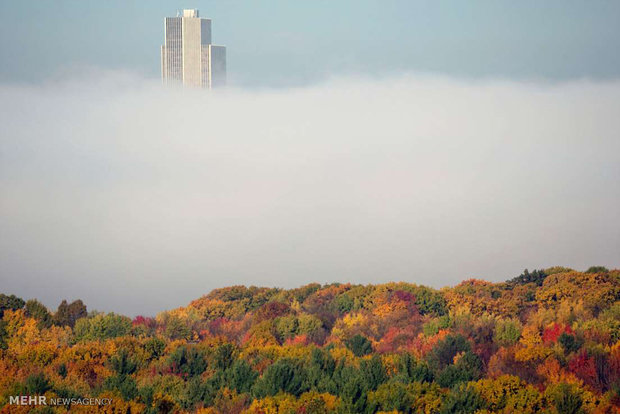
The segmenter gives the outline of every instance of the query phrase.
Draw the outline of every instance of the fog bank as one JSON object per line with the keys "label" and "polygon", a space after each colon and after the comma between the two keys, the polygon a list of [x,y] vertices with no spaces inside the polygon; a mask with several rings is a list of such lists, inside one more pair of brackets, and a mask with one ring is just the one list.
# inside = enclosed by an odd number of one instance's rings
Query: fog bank
{"label": "fog bank", "polygon": [[184,304],[216,287],[238,284],[293,287],[312,282],[376,283],[399,280],[439,287],[473,277],[497,281],[517,276],[524,267],[539,268],[558,264],[583,269],[593,264],[620,267],[620,81],[547,84],[500,81],[468,82],[445,78],[412,75],[386,79],[337,79],[310,87],[281,90],[223,90],[215,92],[163,89],[159,83],[134,76],[102,73],[98,81],[73,80],[38,86],[0,85],[0,291],[38,299],[55,308],[62,299],[82,298],[90,309],[145,315]]}

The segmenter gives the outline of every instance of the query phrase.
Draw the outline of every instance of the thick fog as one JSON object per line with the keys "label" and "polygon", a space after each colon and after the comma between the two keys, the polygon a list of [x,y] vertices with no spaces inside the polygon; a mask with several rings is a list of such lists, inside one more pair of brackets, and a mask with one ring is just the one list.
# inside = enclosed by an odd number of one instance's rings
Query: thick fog
{"label": "thick fog", "polygon": [[497,281],[517,276],[522,270],[560,265],[583,269],[591,265],[620,266],[620,82],[518,83],[507,81],[468,81],[413,75],[384,79],[337,79],[299,89],[206,91],[166,89],[157,82],[132,75],[99,73],[96,77],[37,85],[0,85],[0,291],[38,299],[54,309],[62,299],[83,299],[90,309],[146,315],[185,304],[215,288],[235,284],[295,287],[311,282],[377,283],[400,280],[439,287],[473,277]]}

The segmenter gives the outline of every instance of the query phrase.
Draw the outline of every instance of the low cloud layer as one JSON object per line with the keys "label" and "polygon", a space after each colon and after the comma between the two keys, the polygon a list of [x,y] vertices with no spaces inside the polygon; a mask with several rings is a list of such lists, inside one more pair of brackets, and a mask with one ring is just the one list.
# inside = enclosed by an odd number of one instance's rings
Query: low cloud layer
{"label": "low cloud layer", "polygon": [[583,269],[593,264],[620,267],[620,117],[620,82],[591,83],[586,81],[552,85],[489,81],[473,83],[442,78],[411,76],[388,79],[340,79],[301,89],[248,91],[231,89],[215,92],[163,89],[158,82],[103,73],[99,82],[73,81],[40,86],[0,85],[0,291],[38,298],[54,308],[61,299],[81,298],[93,309],[145,315],[182,305],[216,287],[238,284],[292,287],[312,282],[372,283],[402,280],[439,287],[473,277],[499,281],[517,275],[524,267],[537,268],[559,264]]}

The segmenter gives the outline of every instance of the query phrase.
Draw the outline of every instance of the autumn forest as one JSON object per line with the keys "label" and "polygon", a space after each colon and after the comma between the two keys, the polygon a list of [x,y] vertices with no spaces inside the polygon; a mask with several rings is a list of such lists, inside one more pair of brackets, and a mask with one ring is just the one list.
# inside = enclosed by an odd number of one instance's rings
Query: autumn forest
{"label": "autumn forest", "polygon": [[181,308],[160,313],[154,317],[138,316],[133,319],[119,314],[90,311],[82,300],[64,301],[55,309],[49,309],[35,299],[18,297],[8,292],[0,295],[0,413],[67,412],[67,407],[11,405],[10,396],[31,395],[67,398],[111,398],[111,404],[102,407],[70,406],[70,412],[148,413],[378,413],[620,413],[620,271],[597,266],[581,272],[561,267],[527,271],[501,284],[473,279],[440,290],[409,283],[392,283],[376,285],[312,284],[289,290],[273,288],[235,286],[215,290]]}

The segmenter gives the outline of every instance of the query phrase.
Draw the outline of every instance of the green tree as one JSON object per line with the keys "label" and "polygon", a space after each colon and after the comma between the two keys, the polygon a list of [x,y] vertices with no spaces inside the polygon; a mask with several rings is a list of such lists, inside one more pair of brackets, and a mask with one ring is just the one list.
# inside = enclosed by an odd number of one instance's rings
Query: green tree
{"label": "green tree", "polygon": [[65,379],[68,373],[67,366],[65,363],[61,363],[56,370],[59,376]]}
{"label": "green tree", "polygon": [[43,373],[39,373],[37,374],[33,374],[27,377],[25,381],[25,389],[27,394],[32,395],[42,395],[46,392],[52,388],[50,383]]}
{"label": "green tree", "polygon": [[148,359],[151,360],[157,359],[163,355],[166,345],[165,341],[160,338],[156,337],[152,337],[147,340],[144,344],[144,348],[148,355]]}
{"label": "green tree", "polygon": [[52,317],[50,313],[46,307],[41,303],[35,299],[30,299],[25,304],[25,312],[26,316],[36,319],[38,322],[38,327],[41,329],[50,327],[52,323]]}
{"label": "green tree", "polygon": [[409,354],[405,352],[399,356],[398,370],[398,374],[395,378],[396,381],[407,383],[414,381],[419,382],[433,382],[433,374],[428,364],[422,361],[418,361]]}
{"label": "green tree", "polygon": [[544,270],[535,270],[530,273],[526,268],[522,274],[506,282],[510,285],[523,285],[533,283],[537,286],[542,286],[543,282],[548,275],[546,274]]}
{"label": "green tree", "polygon": [[459,383],[476,380],[480,378],[482,367],[482,363],[477,355],[467,350],[454,365],[449,365],[440,372],[436,379],[439,385],[446,388],[450,388]]}
{"label": "green tree", "polygon": [[302,314],[297,318],[298,322],[297,335],[307,335],[308,339],[317,343],[321,343],[324,339],[326,335],[322,320],[317,317],[313,315],[306,314]]}
{"label": "green tree", "polygon": [[210,390],[207,384],[203,383],[199,377],[195,377],[188,381],[184,389],[184,392],[180,399],[181,399],[181,406],[188,410],[193,410],[196,406],[199,403],[206,400],[212,400]]}
{"label": "green tree", "polygon": [[215,368],[222,370],[226,370],[232,366],[235,361],[235,355],[234,357],[235,348],[233,344],[227,343],[217,347],[214,354]]}
{"label": "green tree", "polygon": [[369,393],[368,397],[369,405],[372,407],[373,411],[395,411],[408,414],[413,413],[413,405],[417,396],[410,391],[410,387],[406,384],[395,382],[380,385],[377,390]]}
{"label": "green tree", "polygon": [[563,273],[574,272],[574,269],[569,268],[561,266],[555,266],[545,269],[544,272],[549,276],[554,274]]}
{"label": "green tree", "polygon": [[138,389],[135,380],[129,376],[119,375],[114,375],[107,378],[104,382],[104,388],[113,391],[119,392],[123,399],[127,401],[133,400],[138,394]]}
{"label": "green tree", "polygon": [[486,408],[486,403],[479,393],[471,386],[469,386],[462,384],[452,389],[442,406],[440,413],[443,414],[472,414],[479,410]]}
{"label": "green tree", "polygon": [[190,339],[191,334],[191,330],[183,320],[177,317],[171,317],[166,321],[165,334],[169,339]]}
{"label": "green tree", "polygon": [[306,373],[302,366],[297,361],[287,358],[283,358],[268,367],[256,384],[253,391],[256,397],[261,398],[267,396],[274,395],[280,392],[288,393],[298,397],[302,393],[307,390],[306,385]]}
{"label": "green tree", "polygon": [[171,369],[174,373],[181,374],[187,377],[193,377],[201,375],[207,368],[207,362],[204,353],[193,346],[181,346],[169,355],[168,363]]}
{"label": "green tree", "polygon": [[343,404],[342,408],[344,413],[360,413],[373,412],[371,408],[368,404],[368,387],[364,379],[360,370],[353,366],[347,365],[343,359],[337,365],[332,376],[333,384],[335,388],[331,393],[340,396]]}
{"label": "green tree", "polygon": [[104,380],[104,388],[109,390],[118,391],[123,398],[128,401],[136,397],[138,393],[136,382],[130,375],[136,372],[138,365],[137,361],[132,357],[127,349],[121,348],[118,353],[109,358],[107,362],[108,367],[116,374]]}
{"label": "green tree", "polygon": [[297,335],[299,324],[297,317],[293,315],[282,316],[274,320],[275,329],[277,334],[278,341],[282,342],[287,339],[291,338]]}
{"label": "green tree", "polygon": [[340,295],[335,299],[335,305],[338,311],[342,313],[346,313],[351,311],[354,305],[354,301],[347,293]]}
{"label": "green tree", "polygon": [[368,404],[368,390],[361,376],[357,370],[347,370],[343,376],[344,381],[340,393],[343,403],[343,408],[346,413],[360,413],[373,412],[374,410]]}
{"label": "green tree", "polygon": [[130,334],[132,326],[130,318],[112,313],[107,314],[98,314],[90,318],[81,318],[75,323],[74,334],[76,341],[101,340],[123,336]]}
{"label": "green tree", "polygon": [[0,349],[7,349],[8,345],[7,343],[7,339],[8,333],[7,335],[6,327],[7,323],[4,320],[0,319]]}
{"label": "green tree", "polygon": [[450,317],[447,314],[438,318],[433,319],[423,325],[423,331],[425,336],[432,336],[437,334],[440,329],[445,329],[449,327],[451,323]]}
{"label": "green tree", "polygon": [[372,351],[372,345],[370,341],[365,337],[361,335],[357,334],[346,341],[345,342],[346,347],[353,352],[354,355],[358,357],[364,356],[370,354]]}
{"label": "green tree", "polygon": [[138,366],[137,362],[131,357],[127,349],[121,348],[118,353],[108,359],[108,366],[115,372],[119,375],[123,375],[124,376],[133,374],[136,370]]}
{"label": "green tree", "polygon": [[69,326],[73,328],[77,320],[83,318],[87,316],[87,309],[81,300],[78,299],[70,304],[68,304],[66,300],[63,300],[59,306],[56,313],[53,318],[53,322],[58,325],[63,326]]}
{"label": "green tree", "polygon": [[371,359],[367,360],[362,360],[360,363],[360,369],[364,383],[369,390],[375,390],[380,385],[386,381],[388,377],[384,368],[380,356],[375,354]]}
{"label": "green tree", "polygon": [[313,348],[311,353],[307,371],[307,380],[308,388],[315,391],[321,392],[336,393],[336,387],[332,377],[336,367],[335,361],[330,353],[320,348]]}
{"label": "green tree", "polygon": [[228,387],[235,390],[239,393],[249,393],[259,374],[244,360],[237,360],[227,372],[226,376]]}
{"label": "green tree", "polygon": [[609,269],[603,266],[591,266],[584,272],[587,273],[609,273]]}
{"label": "green tree", "polygon": [[454,358],[458,353],[470,351],[471,347],[470,343],[461,335],[448,335],[443,340],[439,341],[428,355],[427,358],[432,366],[437,369],[443,369],[444,367],[453,363]]}
{"label": "green tree", "polygon": [[17,310],[23,308],[25,304],[24,300],[14,295],[9,296],[4,294],[0,294],[0,319],[3,315],[5,310]]}
{"label": "green tree", "polygon": [[415,303],[421,315],[430,314],[439,317],[443,316],[447,314],[447,306],[446,301],[442,294],[430,288],[423,286],[416,286],[411,292],[415,298]]}
{"label": "green tree", "polygon": [[494,331],[494,341],[498,344],[502,346],[509,346],[515,344],[519,339],[521,335],[522,331],[522,324],[517,320],[508,319],[506,320],[501,320],[496,323]]}
{"label": "green tree", "polygon": [[567,414],[581,414],[585,413],[583,406],[583,400],[580,394],[569,385],[562,383],[553,388],[550,393],[551,400],[553,403],[558,413]]}
{"label": "green tree", "polygon": [[583,344],[583,340],[578,339],[574,334],[562,333],[558,339],[558,341],[564,350],[567,354],[578,351]]}

